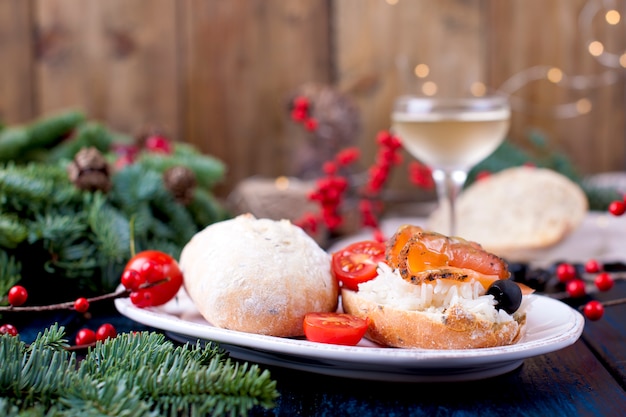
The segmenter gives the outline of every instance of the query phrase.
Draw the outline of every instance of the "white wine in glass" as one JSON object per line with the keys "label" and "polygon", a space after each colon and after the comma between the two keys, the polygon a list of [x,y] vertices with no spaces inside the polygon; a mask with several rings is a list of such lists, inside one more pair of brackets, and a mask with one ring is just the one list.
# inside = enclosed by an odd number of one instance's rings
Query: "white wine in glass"
{"label": "white wine in glass", "polygon": [[465,183],[469,170],[491,154],[504,140],[508,131],[510,122],[510,107],[506,97],[498,95],[464,98],[443,98],[414,96],[406,95],[396,99],[392,114],[392,130],[400,139],[405,149],[418,160],[431,168],[437,189],[440,204],[449,209],[449,230],[445,233],[455,237],[457,224],[455,203],[458,195]]}

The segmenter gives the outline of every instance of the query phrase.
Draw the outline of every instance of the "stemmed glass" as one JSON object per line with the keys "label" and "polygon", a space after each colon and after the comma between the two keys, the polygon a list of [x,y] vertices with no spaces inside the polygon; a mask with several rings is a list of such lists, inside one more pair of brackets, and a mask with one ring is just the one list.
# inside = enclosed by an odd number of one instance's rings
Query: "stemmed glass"
{"label": "stemmed glass", "polygon": [[413,95],[400,96],[395,100],[392,115],[392,130],[400,139],[405,149],[414,157],[431,168],[440,204],[449,211],[448,235],[455,237],[457,233],[456,200],[466,181],[469,170],[492,153],[504,140],[509,128],[511,111],[507,98],[501,95],[494,94],[478,97],[451,98],[425,97]]}

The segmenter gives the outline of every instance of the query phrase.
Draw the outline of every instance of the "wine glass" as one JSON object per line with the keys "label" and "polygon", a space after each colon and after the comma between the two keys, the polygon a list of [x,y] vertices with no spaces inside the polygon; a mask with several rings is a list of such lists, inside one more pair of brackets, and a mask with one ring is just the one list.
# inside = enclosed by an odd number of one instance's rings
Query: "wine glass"
{"label": "wine glass", "polygon": [[490,155],[504,140],[509,128],[511,112],[507,97],[496,94],[477,97],[447,98],[408,95],[400,96],[395,100],[392,115],[392,130],[400,139],[405,149],[414,157],[431,168],[433,179],[436,185],[438,198],[441,206],[449,211],[448,236],[457,235],[456,200],[466,181],[467,175],[471,168]]}

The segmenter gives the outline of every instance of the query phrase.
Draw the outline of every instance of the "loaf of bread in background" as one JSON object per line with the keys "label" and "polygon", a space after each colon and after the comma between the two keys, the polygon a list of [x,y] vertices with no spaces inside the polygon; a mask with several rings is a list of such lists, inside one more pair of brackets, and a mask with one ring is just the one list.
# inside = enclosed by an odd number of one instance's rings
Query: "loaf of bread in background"
{"label": "loaf of bread in background", "polygon": [[[552,246],[560,242],[580,225],[588,212],[588,199],[580,186],[565,176],[550,169],[523,166],[503,170],[478,180],[466,188],[459,196],[457,202],[458,217],[456,235],[465,239],[477,242],[487,250],[511,261],[524,261],[532,257],[535,250]],[[448,217],[447,207],[442,205],[435,210],[428,218],[426,228],[442,233],[447,233]]]}
{"label": "loaf of bread in background", "polygon": [[283,337],[302,336],[304,315],[309,312],[328,312],[337,311],[339,287],[330,270],[330,255],[300,228],[285,220],[258,219],[248,213],[232,219],[212,224],[194,236],[181,253],[180,264],[184,277],[184,286],[190,297],[201,314],[208,322],[217,327],[245,332]]}

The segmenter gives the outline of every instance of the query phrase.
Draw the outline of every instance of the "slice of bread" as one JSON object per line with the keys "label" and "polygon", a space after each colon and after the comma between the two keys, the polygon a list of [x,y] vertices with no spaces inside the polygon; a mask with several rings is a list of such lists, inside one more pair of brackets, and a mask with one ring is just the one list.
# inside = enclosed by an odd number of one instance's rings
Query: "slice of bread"
{"label": "slice of bread", "polygon": [[[560,242],[580,225],[588,212],[588,200],[582,188],[565,176],[550,169],[523,166],[504,170],[477,181],[465,189],[459,196],[457,202],[457,236],[479,243],[488,251],[512,261],[526,261],[533,257],[536,250],[547,248]],[[425,228],[442,233],[447,233],[448,217],[447,205],[440,205],[428,218]]]}
{"label": "slice of bread", "polygon": [[342,303],[344,311],[355,316],[369,319],[369,326],[365,337],[384,346],[404,348],[443,349],[467,349],[493,347],[509,345],[517,342],[523,334],[526,318],[525,314],[516,316],[516,320],[501,322],[493,322],[471,312],[460,305],[455,304],[440,312],[434,312],[429,309],[424,311],[404,309],[398,306],[380,304],[363,296],[358,292],[342,288]]}

